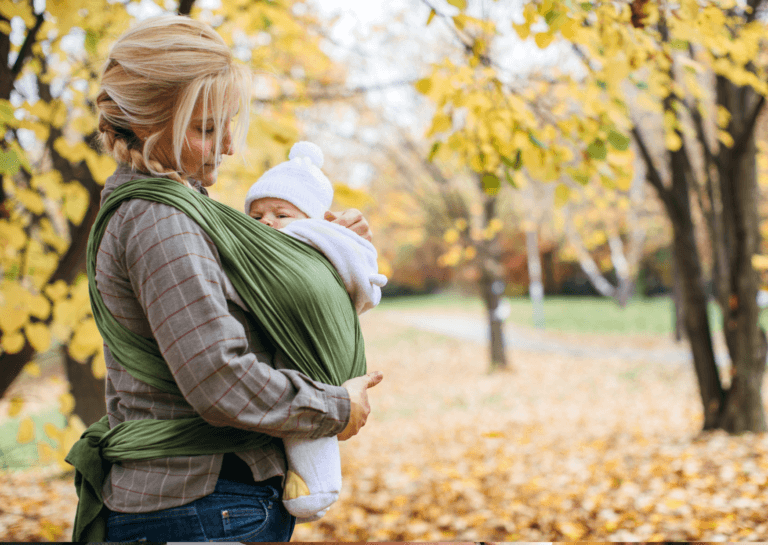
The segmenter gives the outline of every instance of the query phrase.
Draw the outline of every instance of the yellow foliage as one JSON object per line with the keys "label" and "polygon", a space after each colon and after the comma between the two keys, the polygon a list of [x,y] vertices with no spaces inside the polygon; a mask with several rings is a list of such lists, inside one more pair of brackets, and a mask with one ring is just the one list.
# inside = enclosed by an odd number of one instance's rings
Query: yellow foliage
{"label": "yellow foliage", "polygon": [[25,208],[34,214],[39,215],[45,211],[45,205],[40,195],[32,190],[24,189],[18,189],[15,196],[17,201],[22,204]]}
{"label": "yellow foliage", "polygon": [[[29,314],[29,293],[18,285],[14,286],[7,282],[0,287],[0,301],[3,310],[0,314],[0,330],[7,333],[19,330],[27,321]],[[5,344],[5,336],[3,349],[8,350]]]}
{"label": "yellow foliage", "polygon": [[103,379],[106,375],[107,370],[104,355],[103,350],[99,350],[95,355],[91,363],[91,371],[93,375],[96,379]]}
{"label": "yellow foliage", "polygon": [[8,416],[12,418],[17,416],[21,411],[24,405],[24,398],[17,396],[11,398],[8,412]]}
{"label": "yellow foliage", "polygon": [[24,346],[25,342],[25,337],[18,331],[11,331],[13,332],[4,331],[0,340],[0,347],[5,353],[12,354],[18,353]]}
{"label": "yellow foliage", "polygon": [[0,220],[0,245],[15,250],[19,250],[25,246],[27,242],[27,237],[22,226],[17,223],[13,223],[6,220]]}
{"label": "yellow foliage", "polygon": [[94,179],[98,184],[103,185],[108,177],[113,174],[117,166],[115,160],[111,157],[107,155],[100,155],[93,152],[86,154],[85,160]]}
{"label": "yellow foliage", "polygon": [[354,189],[343,183],[334,183],[334,205],[342,209],[356,208],[361,210],[370,205],[374,204],[373,198],[366,191],[359,189]]}
{"label": "yellow foliage", "polygon": [[66,416],[70,415],[74,409],[75,404],[75,400],[71,393],[66,392],[59,397],[59,409],[62,414]]}
{"label": "yellow foliage", "polygon": [[27,339],[34,349],[38,352],[43,352],[49,349],[51,344],[51,335],[49,327],[39,321],[34,323],[28,323],[25,327],[25,331]]}
{"label": "yellow foliage", "polygon": [[73,181],[63,186],[64,201],[63,206],[64,215],[74,224],[79,226],[87,210],[90,200],[88,192],[79,182]]}
{"label": "yellow foliage", "polygon": [[731,148],[734,144],[734,140],[730,133],[724,130],[718,130],[718,140],[725,146]]}
{"label": "yellow foliage", "polygon": [[759,271],[763,271],[768,270],[768,255],[752,255],[752,265],[755,270]]}
{"label": "yellow foliage", "polygon": [[89,318],[77,326],[73,336],[68,347],[69,354],[77,361],[84,362],[88,357],[101,351],[103,345],[103,341],[94,320]]}
{"label": "yellow foliage", "polygon": [[18,434],[16,439],[19,444],[25,444],[30,443],[34,439],[35,435],[35,428],[34,423],[31,418],[28,417],[20,422]]}
{"label": "yellow foliage", "polygon": [[555,192],[555,202],[556,206],[560,207],[567,203],[570,199],[571,193],[570,187],[565,184],[561,183],[556,186]]}
{"label": "yellow foliage", "polygon": [[34,362],[30,362],[25,365],[23,371],[28,375],[32,377],[39,378],[41,375],[41,370],[38,364]]}
{"label": "yellow foliage", "polygon": [[52,301],[57,302],[65,298],[69,292],[69,288],[64,280],[59,280],[54,283],[47,285],[44,290],[46,294]]}
{"label": "yellow foliage", "polygon": [[546,32],[541,32],[537,33],[534,37],[535,42],[540,49],[546,49],[552,42],[554,38],[554,34],[550,31]]}
{"label": "yellow foliage", "polygon": [[453,244],[459,240],[460,234],[456,229],[451,228],[446,230],[443,236],[444,241],[449,244]]}

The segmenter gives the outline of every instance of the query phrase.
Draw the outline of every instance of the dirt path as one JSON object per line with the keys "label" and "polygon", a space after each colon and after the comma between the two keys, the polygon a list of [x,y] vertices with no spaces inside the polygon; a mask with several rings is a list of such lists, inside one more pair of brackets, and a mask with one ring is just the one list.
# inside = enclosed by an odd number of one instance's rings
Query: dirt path
{"label": "dirt path", "polygon": [[[505,344],[509,349],[538,353],[548,353],[571,357],[584,357],[603,358],[616,356],[629,361],[648,361],[683,364],[692,362],[690,351],[686,342],[676,343],[672,340],[658,336],[620,335],[599,335],[542,330],[506,323],[504,328]],[[453,312],[384,310],[389,317],[409,326],[459,339],[482,343],[488,340],[488,323],[480,313],[462,312]],[[718,364],[725,364],[728,360],[727,354],[721,348],[717,355]]]}

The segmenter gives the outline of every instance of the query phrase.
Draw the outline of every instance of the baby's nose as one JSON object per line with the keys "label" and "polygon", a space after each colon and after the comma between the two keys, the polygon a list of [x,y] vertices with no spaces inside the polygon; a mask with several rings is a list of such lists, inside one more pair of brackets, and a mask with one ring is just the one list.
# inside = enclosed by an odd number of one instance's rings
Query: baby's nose
{"label": "baby's nose", "polygon": [[272,220],[266,217],[262,217],[260,220],[260,222],[268,226],[271,226],[272,224]]}

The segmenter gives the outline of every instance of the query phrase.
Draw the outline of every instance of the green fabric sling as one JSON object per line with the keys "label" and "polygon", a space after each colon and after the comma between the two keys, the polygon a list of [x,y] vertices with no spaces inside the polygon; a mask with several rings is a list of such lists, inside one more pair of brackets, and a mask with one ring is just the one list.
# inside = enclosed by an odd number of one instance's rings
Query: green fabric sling
{"label": "green fabric sling", "polygon": [[[177,208],[199,224],[217,247],[225,273],[271,342],[282,350],[299,371],[324,383],[336,385],[366,372],[365,352],[359,321],[341,278],[331,264],[316,250],[274,229],[265,226],[244,214],[173,181],[163,178],[149,178],[127,182],[116,188],[103,205],[92,228],[87,247],[87,270],[92,311],[100,333],[113,356],[132,376],[165,392],[181,395],[156,341],[134,334],[119,323],[109,312],[96,288],[95,269],[97,251],[111,216],[124,200],[139,199],[157,202]],[[106,541],[106,514],[100,490],[113,462],[136,461],[170,456],[218,454],[258,448],[271,440],[269,436],[236,428],[211,426],[199,416],[172,420],[144,420],[123,422],[110,430],[106,416],[86,430],[65,459],[76,468],[75,485],[79,500],[73,531],[73,541]]]}

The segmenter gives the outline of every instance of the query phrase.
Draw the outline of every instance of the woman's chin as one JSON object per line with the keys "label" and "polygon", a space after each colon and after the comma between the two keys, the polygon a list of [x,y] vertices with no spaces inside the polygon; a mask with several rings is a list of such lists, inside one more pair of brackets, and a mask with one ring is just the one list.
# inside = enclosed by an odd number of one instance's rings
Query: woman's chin
{"label": "woman's chin", "polygon": [[218,176],[218,170],[214,170],[212,171],[203,173],[198,179],[203,187],[209,187],[215,184]]}

